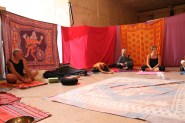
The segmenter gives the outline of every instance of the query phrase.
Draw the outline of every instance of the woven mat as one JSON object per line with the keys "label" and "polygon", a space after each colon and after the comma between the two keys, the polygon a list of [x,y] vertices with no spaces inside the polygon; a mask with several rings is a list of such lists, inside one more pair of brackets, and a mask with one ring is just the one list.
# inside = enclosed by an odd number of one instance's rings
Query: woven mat
{"label": "woven mat", "polygon": [[15,95],[8,93],[0,92],[0,105],[10,104],[11,103],[16,101],[20,101],[21,98],[15,96]]}
{"label": "woven mat", "polygon": [[0,92],[6,92],[12,89],[11,87],[6,87],[0,86]]}
{"label": "woven mat", "polygon": [[1,86],[4,87],[13,87],[11,88],[15,87],[13,88],[25,89],[38,86],[44,85],[48,84],[48,83],[37,81],[33,81],[32,83],[28,83],[14,84],[10,84],[6,82],[2,83],[0,83],[0,88]]}
{"label": "woven mat", "polygon": [[20,103],[16,102],[8,105],[4,105],[0,106],[0,123],[3,123],[10,119],[21,116],[29,116],[34,117],[34,118],[36,122],[44,119],[52,115],[50,114],[49,113],[36,108],[25,104],[24,103]]}
{"label": "woven mat", "polygon": [[140,70],[136,69],[128,70],[115,68],[111,68],[111,70],[113,70],[115,72],[138,72]]}

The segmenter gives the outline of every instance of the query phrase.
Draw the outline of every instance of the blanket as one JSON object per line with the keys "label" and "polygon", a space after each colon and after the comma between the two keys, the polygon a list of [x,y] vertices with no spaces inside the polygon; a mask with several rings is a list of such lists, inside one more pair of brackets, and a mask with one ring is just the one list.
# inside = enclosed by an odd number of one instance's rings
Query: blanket
{"label": "blanket", "polygon": [[13,88],[9,87],[4,86],[6,87],[0,86],[0,92],[6,92],[12,89]]}
{"label": "blanket", "polygon": [[0,86],[7,87],[13,87],[21,89],[25,89],[38,86],[42,85],[46,85],[48,83],[38,81],[34,81],[30,83],[22,83],[14,84],[10,84],[6,82],[0,83]]}
{"label": "blanket", "polygon": [[115,72],[138,72],[138,69],[134,69],[130,70],[131,69],[128,70],[115,68],[111,68],[111,70],[113,70]]}
{"label": "blanket", "polygon": [[100,82],[85,86],[65,93],[55,96],[49,98],[50,100],[72,105],[87,109],[103,112],[114,114],[131,118],[135,118],[145,120],[152,123],[180,123],[185,122],[185,105],[184,101],[185,95],[185,82],[180,80],[152,79],[129,78],[123,77],[116,77],[104,80]]}
{"label": "blanket", "polygon": [[13,94],[0,92],[0,105],[10,104],[11,103],[16,101],[20,101],[21,98],[17,97],[14,95]]}
{"label": "blanket", "polygon": [[39,121],[44,119],[52,115],[50,114],[49,113],[36,108],[25,104],[24,103],[20,103],[16,102],[8,105],[4,105],[0,106],[0,123],[3,123],[10,119],[21,116],[29,116],[34,117],[35,121]]}

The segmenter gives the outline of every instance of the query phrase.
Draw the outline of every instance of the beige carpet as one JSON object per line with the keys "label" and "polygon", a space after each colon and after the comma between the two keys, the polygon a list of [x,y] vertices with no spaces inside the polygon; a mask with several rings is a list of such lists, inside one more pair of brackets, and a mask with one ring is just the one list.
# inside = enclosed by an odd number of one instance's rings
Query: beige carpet
{"label": "beige carpet", "polygon": [[[52,114],[52,116],[41,121],[38,122],[40,123],[146,123],[146,121],[139,120],[135,119],[132,119],[114,115],[83,109],[76,107],[68,105],[55,102],[51,102],[47,100],[44,100],[45,97],[48,97],[60,94],[76,88],[77,88],[106,79],[119,76],[126,77],[130,77],[145,78],[152,79],[156,77],[156,75],[137,75],[136,72],[117,72],[119,73],[111,74],[93,74],[89,76],[82,76],[79,80],[80,85],[72,86],[63,86],[62,84],[58,83],[49,84],[37,87],[27,89],[23,90],[17,89],[13,89],[9,91],[8,92],[22,98],[21,102],[28,104],[48,112]],[[165,74],[167,78],[174,79],[185,80],[185,75],[180,75],[179,71],[179,68],[167,68],[168,73],[167,71]],[[42,74],[45,71],[40,71],[38,77],[37,75],[37,80],[48,82],[48,80],[46,79],[41,78]]]}

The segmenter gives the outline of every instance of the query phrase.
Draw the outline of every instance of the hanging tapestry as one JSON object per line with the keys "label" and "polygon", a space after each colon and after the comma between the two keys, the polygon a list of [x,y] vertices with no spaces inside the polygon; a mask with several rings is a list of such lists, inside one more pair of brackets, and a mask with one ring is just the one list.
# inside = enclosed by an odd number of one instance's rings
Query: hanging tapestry
{"label": "hanging tapestry", "polygon": [[163,38],[164,26],[164,19],[160,19],[158,20],[154,20],[143,23],[134,24],[130,25],[121,25],[121,46],[122,48],[126,48],[128,53],[132,58],[134,62],[134,65],[140,66],[141,65],[146,64],[147,55],[150,53],[150,47],[154,45],[157,46],[158,51],[158,55],[159,53],[162,57]]}
{"label": "hanging tapestry", "polygon": [[73,68],[81,69],[86,68],[91,68],[95,63],[99,62],[103,62],[109,65],[114,63],[114,58],[115,39],[116,33],[116,28],[115,26],[101,27],[79,26],[77,27],[62,27],[62,36],[63,56],[63,63],[70,63]]}
{"label": "hanging tapestry", "polygon": [[24,17],[5,11],[3,11],[2,14],[2,23],[3,37],[5,53],[5,57],[6,61],[12,57],[12,53],[14,49],[21,49],[23,52],[24,56],[27,61],[28,65],[30,69],[37,69],[39,70],[44,69],[49,70],[54,69],[54,68],[59,66],[59,62],[57,46],[57,41],[56,37],[57,29],[57,25],[43,22],[31,19]]}
{"label": "hanging tapestry", "polygon": [[166,17],[164,21],[164,33],[165,31],[164,39],[163,56],[163,60],[162,62],[164,66],[170,66],[175,67],[180,66],[180,61],[185,58],[185,47],[184,49],[185,43],[185,37],[184,33],[185,29],[185,13],[181,14],[169,17]]}

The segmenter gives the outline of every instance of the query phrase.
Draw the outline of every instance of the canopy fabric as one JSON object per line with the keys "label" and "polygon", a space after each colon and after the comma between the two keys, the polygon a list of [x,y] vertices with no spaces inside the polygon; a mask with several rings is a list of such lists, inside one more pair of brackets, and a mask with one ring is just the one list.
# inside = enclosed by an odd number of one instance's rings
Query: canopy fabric
{"label": "canopy fabric", "polygon": [[85,68],[91,68],[95,63],[99,62],[103,62],[109,65],[113,63],[114,61],[114,54],[115,42],[116,28],[115,26],[103,27],[96,27],[84,26],[80,26],[78,27],[62,27],[62,31],[63,55],[63,63],[70,63],[72,67],[80,69]]}
{"label": "canopy fabric", "polygon": [[128,53],[131,57],[133,60],[135,65],[138,66],[145,64],[146,64],[146,57],[150,52],[150,47],[154,45],[156,45],[158,49],[158,54],[162,55],[163,40],[164,30],[164,19],[161,19],[157,20],[149,21],[144,23],[140,23],[129,25],[122,25],[120,26],[121,36],[121,46],[122,48],[126,48]]}
{"label": "canopy fabric", "polygon": [[6,11],[2,11],[2,29],[3,43],[5,51],[5,57],[6,63],[12,56],[12,52],[16,49],[21,49],[30,69],[45,70],[51,70],[58,67],[59,66],[59,62],[57,46],[57,37],[56,39],[57,31],[57,25],[55,24],[48,23],[31,19]]}
{"label": "canopy fabric", "polygon": [[162,62],[164,66],[179,66],[182,59],[184,59],[185,55],[185,47],[184,49],[185,43],[185,37],[184,33],[185,29],[185,14],[181,14],[174,16],[165,18],[165,31],[164,40],[165,40],[163,48],[163,62]]}

